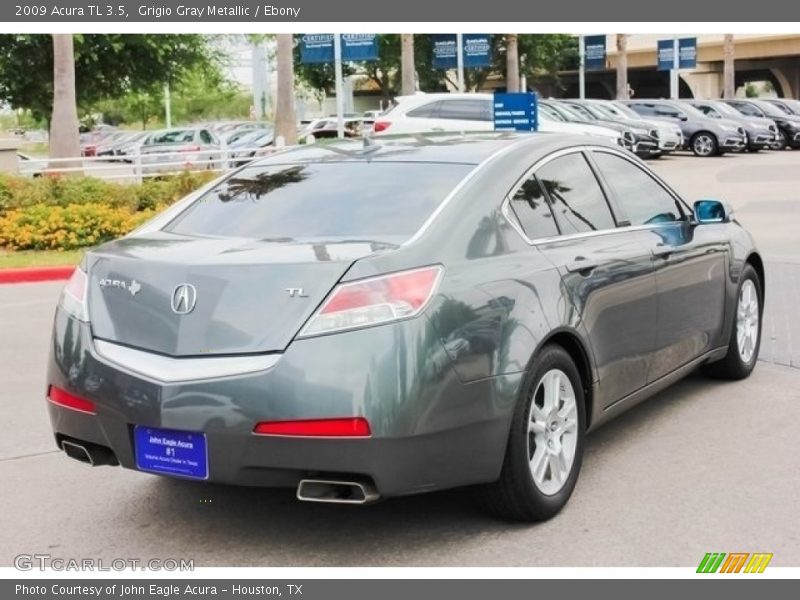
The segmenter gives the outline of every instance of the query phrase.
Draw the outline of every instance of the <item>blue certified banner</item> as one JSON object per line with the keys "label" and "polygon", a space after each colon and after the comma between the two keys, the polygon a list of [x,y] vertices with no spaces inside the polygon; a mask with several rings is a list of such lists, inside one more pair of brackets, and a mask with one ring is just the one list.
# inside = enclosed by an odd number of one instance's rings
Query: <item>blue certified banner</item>
{"label": "blue certified banner", "polygon": [[670,39],[668,40],[659,40],[657,48],[657,70],[662,71],[667,71],[673,69],[674,65],[674,41]]}
{"label": "blue certified banner", "polygon": [[691,69],[696,68],[697,58],[697,38],[683,38],[679,40],[679,69]]}
{"label": "blue certified banner", "polygon": [[463,55],[464,67],[468,68],[487,67],[491,65],[491,35],[485,34],[465,34],[462,36],[463,46]]}
{"label": "blue certified banner", "polygon": [[301,38],[301,63],[330,63],[334,62],[334,38],[333,34],[303,34]]}
{"label": "blue certified banner", "polygon": [[[331,63],[335,61],[334,46],[334,34],[304,34],[301,38],[301,63]],[[342,61],[360,61],[377,60],[378,56],[377,34],[343,34],[341,38],[342,42]]]}
{"label": "blue certified banner", "polygon": [[[487,67],[491,65],[491,35],[485,34],[463,34],[462,39],[464,68]],[[436,69],[457,69],[457,36],[453,34],[436,34],[432,36],[433,46],[433,55],[432,66]]]}
{"label": "blue certified banner", "polygon": [[498,131],[538,131],[538,109],[537,94],[529,92],[521,92],[519,93],[495,93],[493,100],[493,113],[494,129]]}
{"label": "blue certified banner", "polygon": [[342,34],[342,59],[345,61],[366,61],[378,59],[378,47],[376,34]]}
{"label": "blue certified banner", "polygon": [[457,36],[454,34],[436,34],[432,35],[433,47],[432,67],[436,69],[453,69],[457,68]]}
{"label": "blue certified banner", "polygon": [[586,70],[601,70],[605,69],[606,63],[606,35],[593,35],[584,37],[584,66]]}

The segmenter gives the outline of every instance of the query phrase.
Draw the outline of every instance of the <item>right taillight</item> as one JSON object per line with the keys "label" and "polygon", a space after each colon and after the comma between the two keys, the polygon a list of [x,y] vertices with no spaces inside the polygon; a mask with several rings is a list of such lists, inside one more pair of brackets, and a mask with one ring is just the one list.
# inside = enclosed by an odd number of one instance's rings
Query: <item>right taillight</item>
{"label": "right taillight", "polygon": [[81,268],[76,268],[63,289],[59,302],[59,306],[69,314],[78,319],[85,322],[89,321],[87,298],[88,279],[86,274]]}
{"label": "right taillight", "polygon": [[373,132],[376,133],[384,131],[391,126],[391,122],[387,121],[376,121],[373,126]]}
{"label": "right taillight", "polygon": [[416,316],[423,310],[433,295],[444,269],[437,265],[384,275],[338,285],[304,327],[298,337],[305,337],[383,324]]}

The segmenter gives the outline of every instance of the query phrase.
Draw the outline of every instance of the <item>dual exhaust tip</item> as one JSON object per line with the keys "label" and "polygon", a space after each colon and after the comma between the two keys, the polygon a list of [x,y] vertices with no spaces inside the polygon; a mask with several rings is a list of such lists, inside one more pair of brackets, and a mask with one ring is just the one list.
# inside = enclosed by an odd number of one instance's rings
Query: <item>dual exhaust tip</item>
{"label": "dual exhaust tip", "polygon": [[373,503],[379,500],[380,496],[372,483],[353,481],[329,480],[313,479],[305,479],[300,481],[297,490],[297,498],[302,501],[312,502],[361,505]]}
{"label": "dual exhaust tip", "polygon": [[[299,500],[309,502],[364,505],[376,502],[381,497],[372,483],[361,481],[348,481],[328,479],[302,479],[298,485],[296,495]],[[72,459],[94,466],[108,465],[115,466],[119,464],[114,454],[109,448],[88,442],[65,438],[60,441],[61,449]]]}

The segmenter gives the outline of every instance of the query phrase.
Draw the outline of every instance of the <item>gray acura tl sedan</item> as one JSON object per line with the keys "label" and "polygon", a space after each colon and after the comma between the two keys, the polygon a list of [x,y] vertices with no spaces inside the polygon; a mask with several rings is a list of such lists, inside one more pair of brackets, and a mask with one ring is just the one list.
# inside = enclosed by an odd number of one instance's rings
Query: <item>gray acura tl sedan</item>
{"label": "gray acura tl sedan", "polygon": [[363,504],[390,497],[475,484],[488,509],[509,519],[544,520],[561,510],[576,485],[587,433],[700,366],[718,378],[746,378],[754,368],[759,348],[765,270],[752,240],[721,201],[701,200],[689,205],[631,153],[593,138],[546,134],[481,134],[312,145],[285,151],[231,173],[181,201],[132,234],[91,251],[66,286],[56,311],[48,377],[48,406],[56,441],[69,457],[94,465],[118,465],[160,475],[233,484],[294,488],[299,500]]}

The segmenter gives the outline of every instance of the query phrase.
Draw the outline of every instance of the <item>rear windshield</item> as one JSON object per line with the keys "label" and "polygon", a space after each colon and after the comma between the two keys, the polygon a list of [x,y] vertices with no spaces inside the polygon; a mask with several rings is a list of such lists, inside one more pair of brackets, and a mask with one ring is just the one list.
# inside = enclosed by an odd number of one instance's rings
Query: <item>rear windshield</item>
{"label": "rear windshield", "polygon": [[448,194],[474,166],[469,164],[396,162],[340,162],[334,163],[255,166],[244,169],[226,180],[200,198],[166,226],[165,230],[180,234],[259,239],[282,239],[337,238],[382,241],[400,243],[414,234]]}

